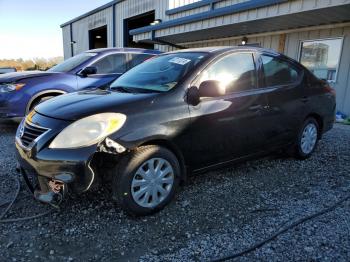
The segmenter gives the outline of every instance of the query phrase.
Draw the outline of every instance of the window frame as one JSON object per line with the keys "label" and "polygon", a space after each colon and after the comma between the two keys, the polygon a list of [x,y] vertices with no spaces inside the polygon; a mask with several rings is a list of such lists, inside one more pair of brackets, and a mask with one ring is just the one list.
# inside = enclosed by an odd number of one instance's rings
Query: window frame
{"label": "window frame", "polygon": [[[281,88],[292,85],[295,86],[300,84],[304,78],[304,70],[298,65],[297,65],[292,61],[287,58],[284,57],[279,54],[274,54],[266,52],[262,52],[260,53],[259,54],[259,61],[260,65],[261,75],[263,86],[263,88]],[[268,56],[288,64],[293,69],[297,72],[298,76],[298,78],[296,82],[284,84],[274,85],[273,86],[267,85],[266,81],[264,65],[263,63],[262,56]]]}
{"label": "window frame", "polygon": [[[154,54],[145,52],[145,53],[134,52],[118,51],[116,52],[110,52],[103,54],[99,53],[98,57],[94,60],[91,61],[76,73],[78,76],[82,70],[87,67],[94,66],[94,64],[98,62],[104,58],[110,55],[121,54],[125,54],[127,63],[127,72],[130,68],[129,67],[128,55],[131,54],[144,54],[156,56],[160,54]],[[95,74],[90,76],[103,76],[116,75],[120,75],[124,73],[111,73],[109,74]]]}
{"label": "window frame", "polygon": [[249,93],[253,91],[260,90],[262,87],[260,82],[259,71],[259,64],[258,60],[259,58],[258,53],[254,50],[237,50],[235,51],[231,51],[223,53],[213,59],[203,68],[200,71],[192,81],[190,86],[197,86],[198,89],[200,84],[199,81],[200,77],[204,71],[208,69],[208,68],[226,57],[230,55],[246,53],[251,54],[255,70],[255,75],[256,79],[255,88],[247,90],[244,90],[227,93],[224,95],[216,97],[214,98],[219,98],[228,96],[236,94],[247,93]]}
{"label": "window frame", "polygon": [[136,66],[138,65],[133,66],[132,67],[132,63],[133,55],[145,55],[150,56],[147,59],[137,65],[141,64],[148,60],[149,59],[151,59],[155,57],[156,56],[157,56],[156,54],[144,53],[127,53],[127,71],[131,69]]}
{"label": "window frame", "polygon": [[[311,42],[320,41],[331,40],[335,40],[340,39],[341,41],[339,59],[336,68],[335,80],[327,80],[327,82],[332,83],[337,83],[338,81],[338,73],[341,61],[342,53],[343,52],[344,36],[342,35],[343,36],[333,37],[329,37],[314,39],[307,39],[299,40],[298,58],[298,62],[301,64],[300,58],[301,59],[302,46],[304,42]],[[318,78],[317,75],[316,77]],[[305,68],[307,68],[306,66]]]}

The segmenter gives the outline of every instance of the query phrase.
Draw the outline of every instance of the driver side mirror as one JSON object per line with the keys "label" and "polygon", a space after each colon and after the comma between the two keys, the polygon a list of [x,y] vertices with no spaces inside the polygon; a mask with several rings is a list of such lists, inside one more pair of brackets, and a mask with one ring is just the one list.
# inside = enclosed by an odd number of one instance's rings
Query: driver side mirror
{"label": "driver side mirror", "polygon": [[202,82],[199,87],[193,86],[188,89],[187,96],[187,102],[192,105],[197,106],[200,102],[200,98],[203,97],[216,97],[220,96],[225,95],[226,91],[224,86],[219,82],[221,81],[213,80],[209,80]]}
{"label": "driver side mirror", "polygon": [[208,80],[202,82],[199,87],[199,96],[202,97],[216,97],[220,96],[225,95],[226,91],[225,88],[220,81],[216,80]]}
{"label": "driver side mirror", "polygon": [[97,68],[95,67],[87,67],[85,68],[78,74],[84,77],[87,77],[89,75],[93,75],[97,73]]}

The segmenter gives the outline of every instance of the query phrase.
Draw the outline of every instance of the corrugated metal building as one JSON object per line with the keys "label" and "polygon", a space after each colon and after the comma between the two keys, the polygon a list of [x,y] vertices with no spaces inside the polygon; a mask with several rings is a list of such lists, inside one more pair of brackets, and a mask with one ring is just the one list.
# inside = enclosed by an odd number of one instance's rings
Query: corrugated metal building
{"label": "corrugated metal building", "polygon": [[301,62],[321,78],[327,79],[336,89],[338,110],[350,115],[350,0],[178,0],[116,0],[70,21],[62,25],[65,59],[86,50],[98,47],[120,47],[124,46],[154,48],[164,51],[173,50],[180,46],[189,47],[197,47],[241,44],[244,37],[248,44],[258,44],[264,47],[274,49],[291,57]]}

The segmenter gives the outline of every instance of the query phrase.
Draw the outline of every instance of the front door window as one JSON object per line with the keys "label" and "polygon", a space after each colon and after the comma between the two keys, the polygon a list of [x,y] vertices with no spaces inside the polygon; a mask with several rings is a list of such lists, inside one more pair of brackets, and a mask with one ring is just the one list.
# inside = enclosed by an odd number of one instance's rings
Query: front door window
{"label": "front door window", "polygon": [[114,55],[109,55],[103,58],[92,65],[93,66],[97,68],[97,74],[121,74],[127,71],[126,55],[124,54],[112,54]]}
{"label": "front door window", "polygon": [[222,82],[226,88],[226,94],[254,89],[257,83],[255,66],[252,53],[235,53],[226,56],[213,64],[203,71],[201,75],[200,82],[208,80],[216,80]]}

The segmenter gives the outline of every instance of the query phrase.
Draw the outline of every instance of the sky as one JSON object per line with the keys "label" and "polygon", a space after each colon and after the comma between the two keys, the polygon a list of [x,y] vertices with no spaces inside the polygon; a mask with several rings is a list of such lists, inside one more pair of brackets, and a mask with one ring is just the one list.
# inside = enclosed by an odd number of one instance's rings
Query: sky
{"label": "sky", "polygon": [[63,46],[62,33],[60,25],[82,14],[111,1],[112,0],[0,0],[0,59],[15,59],[19,58],[28,59],[37,57],[48,58],[52,57],[63,56]]}

